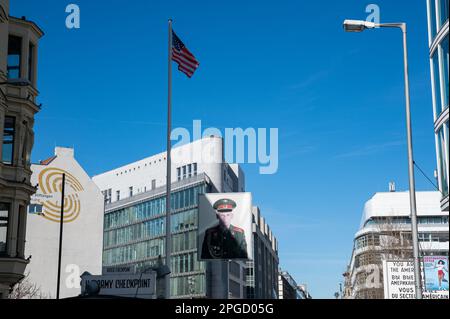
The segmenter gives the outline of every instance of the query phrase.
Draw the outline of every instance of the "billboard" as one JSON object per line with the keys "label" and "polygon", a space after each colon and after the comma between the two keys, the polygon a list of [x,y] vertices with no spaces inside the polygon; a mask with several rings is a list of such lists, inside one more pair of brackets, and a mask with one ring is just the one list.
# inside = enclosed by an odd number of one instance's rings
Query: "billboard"
{"label": "billboard", "polygon": [[[414,267],[414,262],[412,258],[408,260],[393,260],[389,261],[383,260],[384,295],[384,299],[415,299],[416,295]],[[429,257],[423,257],[424,259],[421,264],[422,290],[423,299],[449,299],[448,285],[448,281],[446,282],[447,290],[430,290],[428,282],[436,279],[439,284],[439,274],[441,269],[446,273],[446,277],[441,277],[442,288],[448,277],[448,261],[447,257],[437,256],[433,256]],[[443,270],[441,266],[442,264],[441,259],[445,262],[446,270]],[[427,272],[431,273],[431,279],[427,279]]]}
{"label": "billboard", "polygon": [[426,291],[449,291],[449,285],[448,260],[448,256],[424,256],[423,259],[423,269],[424,273],[425,287]]}
{"label": "billboard", "polygon": [[198,221],[199,225],[198,234],[198,256],[199,260],[229,260],[236,259],[244,260],[251,259],[253,255],[252,226],[252,200],[251,193],[216,193],[212,194],[199,194],[199,211]]}

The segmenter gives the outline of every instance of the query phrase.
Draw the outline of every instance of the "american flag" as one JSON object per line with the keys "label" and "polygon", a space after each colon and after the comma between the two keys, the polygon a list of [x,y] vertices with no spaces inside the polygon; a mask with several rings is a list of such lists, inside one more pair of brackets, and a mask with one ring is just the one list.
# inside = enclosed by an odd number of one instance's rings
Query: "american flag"
{"label": "american flag", "polygon": [[178,63],[178,70],[184,73],[190,78],[199,66],[199,62],[194,56],[186,47],[176,34],[172,30],[172,60]]}

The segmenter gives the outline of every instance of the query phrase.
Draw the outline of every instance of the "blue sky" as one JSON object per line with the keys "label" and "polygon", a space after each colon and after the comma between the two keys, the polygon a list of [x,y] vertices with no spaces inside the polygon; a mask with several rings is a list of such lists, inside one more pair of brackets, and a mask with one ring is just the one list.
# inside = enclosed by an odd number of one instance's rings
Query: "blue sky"
{"label": "blue sky", "polygon": [[[365,7],[371,2],[353,0],[341,1],[213,1],[127,1],[100,1],[72,0],[81,7],[81,30],[70,30],[65,27],[65,7],[72,2],[59,0],[11,0],[11,13],[36,21],[46,33],[40,44],[38,85],[43,109],[36,117],[33,161],[51,156],[55,145],[74,147],[77,159],[91,176],[164,150],[167,88],[167,18],[173,18],[176,32],[201,63],[192,80],[174,69],[173,84],[173,125],[191,128],[193,119],[201,119],[204,126],[229,127],[279,128],[279,171],[273,175],[259,175],[258,165],[244,164],[247,187],[280,241],[280,266],[289,271],[298,282],[307,284],[314,298],[333,298],[351,254],[353,237],[358,228],[364,203],[377,191],[387,191],[389,181],[395,181],[399,190],[408,189],[401,31],[385,29],[352,34],[343,32],[342,23],[345,18],[366,19]],[[424,1],[380,1],[374,2],[381,8],[381,22],[407,22],[409,30],[409,52],[414,149],[416,161],[431,177],[436,166],[428,50],[426,6]],[[432,186],[417,172],[417,189],[431,190]]]}

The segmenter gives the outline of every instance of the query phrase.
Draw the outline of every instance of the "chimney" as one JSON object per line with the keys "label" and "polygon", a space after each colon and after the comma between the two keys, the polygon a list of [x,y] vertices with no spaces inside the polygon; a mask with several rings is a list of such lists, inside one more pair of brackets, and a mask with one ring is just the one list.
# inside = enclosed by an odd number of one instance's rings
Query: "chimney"
{"label": "chimney", "polygon": [[389,182],[389,192],[394,192],[396,191],[395,182]]}

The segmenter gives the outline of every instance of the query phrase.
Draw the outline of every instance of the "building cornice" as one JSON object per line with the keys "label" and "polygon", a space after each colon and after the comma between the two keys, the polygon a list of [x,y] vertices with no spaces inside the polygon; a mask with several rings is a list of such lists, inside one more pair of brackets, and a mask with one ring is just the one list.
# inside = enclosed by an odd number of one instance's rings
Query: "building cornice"
{"label": "building cornice", "polygon": [[27,20],[24,19],[11,16],[9,18],[9,22],[12,23],[13,23],[29,28],[35,32],[37,34],[38,38],[41,38],[45,34],[43,30],[35,23],[33,21]]}

